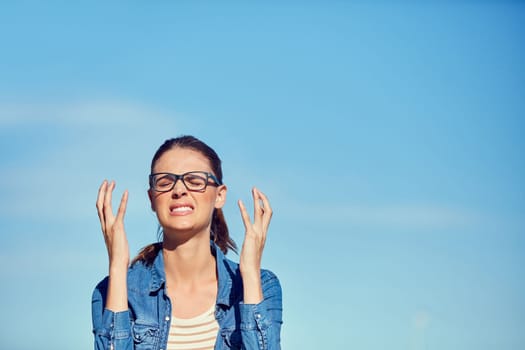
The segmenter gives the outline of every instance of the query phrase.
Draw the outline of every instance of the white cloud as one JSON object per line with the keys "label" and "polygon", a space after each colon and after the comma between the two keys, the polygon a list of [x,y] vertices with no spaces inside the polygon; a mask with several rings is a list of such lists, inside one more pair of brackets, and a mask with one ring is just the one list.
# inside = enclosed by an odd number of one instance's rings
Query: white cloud
{"label": "white cloud", "polygon": [[424,350],[428,348],[428,342],[427,335],[428,329],[432,320],[431,314],[426,310],[418,310],[412,315],[411,326],[411,349],[416,350]]}
{"label": "white cloud", "polygon": [[147,126],[153,122],[158,123],[169,122],[170,116],[166,113],[156,109],[133,102],[107,99],[107,100],[86,101],[65,103],[31,103],[33,102],[0,105],[0,126],[20,126],[37,122],[42,123],[59,124],[71,127],[122,127],[127,128],[132,127]]}
{"label": "white cloud", "polygon": [[[87,251],[81,247],[76,248],[60,246],[56,246],[34,247],[24,247],[22,255],[20,250],[6,250],[0,251],[0,274],[3,276],[12,276],[19,275],[18,271],[27,271],[39,276],[46,275],[50,273],[61,274],[68,272],[75,272],[97,268],[103,271],[107,264],[107,256],[103,246],[103,240],[100,239],[101,249],[95,252],[91,251]],[[38,262],[38,269],[35,268],[35,262]],[[12,266],[17,266],[17,270],[13,270]]]}
{"label": "white cloud", "polygon": [[426,310],[419,310],[413,314],[412,318],[412,322],[413,328],[417,329],[418,330],[424,330],[428,328],[430,324],[431,320],[431,316],[429,312]]}
{"label": "white cloud", "polygon": [[405,204],[401,203],[383,204],[371,204],[345,203],[335,204],[310,206],[296,205],[287,205],[287,212],[295,217],[299,217],[303,219],[312,218],[325,222],[345,224],[364,226],[372,228],[415,229],[426,229],[460,227],[466,227],[477,224],[480,219],[480,215],[465,208],[456,208],[425,203]]}
{"label": "white cloud", "polygon": [[434,228],[469,225],[475,222],[477,216],[464,209],[454,208],[436,205],[430,205],[425,203],[407,205],[401,204],[369,206],[359,205],[349,205],[342,208],[341,214],[351,220],[358,223],[385,225],[396,227],[417,228]]}

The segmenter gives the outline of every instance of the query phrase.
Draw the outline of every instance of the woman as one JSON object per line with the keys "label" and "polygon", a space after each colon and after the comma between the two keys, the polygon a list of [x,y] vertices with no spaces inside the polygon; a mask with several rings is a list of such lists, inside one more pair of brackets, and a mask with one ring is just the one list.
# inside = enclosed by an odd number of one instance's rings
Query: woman
{"label": "woman", "polygon": [[152,160],[148,194],[162,231],[162,242],[146,246],[129,265],[129,251],[123,223],[128,197],[127,190],[123,194],[116,216],[112,210],[111,201],[115,183],[104,181],[98,191],[97,208],[109,257],[109,276],[97,285],[93,294],[92,305],[93,330],[95,337],[95,350],[144,349],[167,350],[176,349],[280,349],[280,330],[282,322],[282,305],[281,288],[277,278],[272,272],[260,269],[261,259],[272,211],[266,195],[253,187],[254,219],[251,219],[242,201],[238,202],[245,229],[245,236],[238,265],[225,257],[226,251],[237,249],[229,234],[221,209],[225,203],[227,188],[222,182],[221,162],[214,150],[201,141],[191,136],[183,136],[167,141],[158,149]]}

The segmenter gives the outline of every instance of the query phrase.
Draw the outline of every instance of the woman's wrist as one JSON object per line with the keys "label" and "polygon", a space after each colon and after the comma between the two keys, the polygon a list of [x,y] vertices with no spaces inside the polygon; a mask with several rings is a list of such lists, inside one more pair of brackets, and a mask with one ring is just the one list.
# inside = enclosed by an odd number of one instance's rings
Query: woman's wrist
{"label": "woman's wrist", "polygon": [[118,312],[127,310],[128,306],[127,299],[127,274],[126,270],[120,271],[123,269],[111,269],[110,267],[111,273],[110,271],[109,279],[107,297],[107,303],[106,308],[114,312]]}
{"label": "woman's wrist", "polygon": [[125,275],[127,274],[128,266],[128,262],[124,261],[110,261],[109,266],[109,274],[112,275]]}
{"label": "woman's wrist", "polygon": [[263,299],[262,286],[261,284],[260,273],[255,274],[253,273],[241,273],[243,281],[243,285],[244,303],[247,304],[256,304],[260,303]]}

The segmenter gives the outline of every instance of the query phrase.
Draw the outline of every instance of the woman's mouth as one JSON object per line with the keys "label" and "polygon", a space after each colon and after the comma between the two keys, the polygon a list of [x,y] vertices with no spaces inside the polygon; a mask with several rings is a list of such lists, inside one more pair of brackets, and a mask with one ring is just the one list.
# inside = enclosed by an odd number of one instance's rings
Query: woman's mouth
{"label": "woman's mouth", "polygon": [[170,207],[170,214],[175,215],[185,215],[189,214],[193,212],[193,207],[189,205],[178,205]]}

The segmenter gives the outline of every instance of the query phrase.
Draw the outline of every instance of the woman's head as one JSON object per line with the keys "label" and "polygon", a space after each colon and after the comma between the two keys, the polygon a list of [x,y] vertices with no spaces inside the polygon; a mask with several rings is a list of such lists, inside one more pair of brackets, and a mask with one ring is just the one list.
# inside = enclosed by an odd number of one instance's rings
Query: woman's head
{"label": "woman's head", "polygon": [[190,149],[200,153],[208,159],[211,169],[218,180],[222,183],[222,170],[220,158],[214,150],[202,141],[192,136],[186,135],[166,140],[159,148],[156,152],[151,163],[151,173],[153,173],[155,164],[163,154],[172,149],[177,148]]}
{"label": "woman's head", "polygon": [[[211,233],[211,237],[224,253],[229,249],[236,250],[236,245],[230,237],[222,211],[226,194],[226,188],[222,183],[222,175],[221,160],[213,149],[197,138],[187,135],[166,140],[157,150],[151,162],[151,174],[167,173],[168,179],[162,175],[150,176],[150,187],[149,194],[153,209],[156,213],[160,223],[164,230],[172,229],[176,230],[197,229],[205,228],[209,225]],[[170,174],[180,175],[195,171],[203,173],[196,173],[198,182],[203,177],[206,184],[201,191],[192,189],[193,173],[181,178]],[[159,179],[167,182],[166,191],[162,192],[156,184]],[[201,227],[196,225],[206,225]]]}

